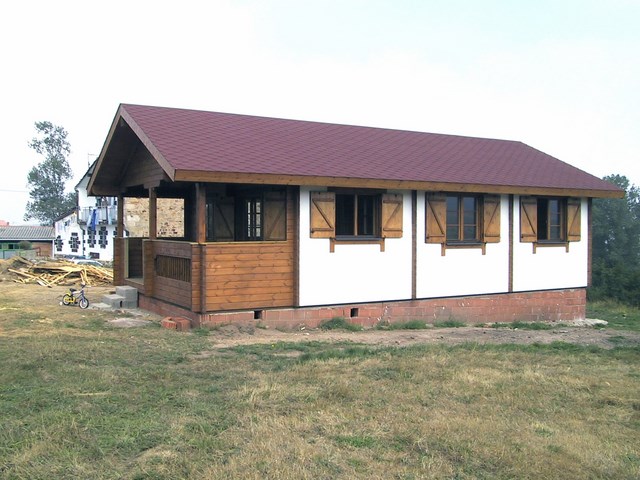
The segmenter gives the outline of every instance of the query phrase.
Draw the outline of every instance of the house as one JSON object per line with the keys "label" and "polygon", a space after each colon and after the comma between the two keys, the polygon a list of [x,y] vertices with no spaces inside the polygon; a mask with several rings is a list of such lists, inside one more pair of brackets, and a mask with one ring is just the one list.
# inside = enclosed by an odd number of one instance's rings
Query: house
{"label": "house", "polygon": [[[117,196],[89,196],[87,190],[88,183],[96,165],[95,161],[88,169],[75,187],[78,205],[70,212],[54,221],[55,235],[55,255],[66,257],[85,257],[109,262],[113,260],[113,244],[117,231]],[[123,236],[148,236],[148,199],[136,199],[128,201],[124,213]],[[168,199],[158,205],[158,214],[161,219],[158,230],[163,236],[183,236],[183,214],[180,205],[173,199]]]}
{"label": "house", "polygon": [[[520,142],[125,104],[117,111],[87,188],[93,196],[118,196],[119,220],[127,197],[149,198],[149,238],[115,237],[115,284],[138,287],[141,307],[188,318],[194,323],[258,322],[275,326],[316,325],[324,319],[339,316],[367,326],[382,321],[459,319],[464,321],[565,320],[584,317],[591,258],[591,198],[623,196],[623,192],[610,184]],[[156,207],[160,198],[175,198],[184,202],[184,237],[169,239],[158,237]]]}
{"label": "house", "polygon": [[44,226],[0,226],[0,258],[5,259],[12,257],[25,248],[20,245],[24,242],[28,242],[37,256],[50,257],[52,254],[52,248],[54,237],[54,231],[52,227]]}
{"label": "house", "polygon": [[75,187],[77,198],[77,207],[66,215],[54,220],[55,237],[54,244],[54,252],[56,256],[73,257],[83,257],[106,261],[113,261],[113,240],[116,234],[117,222],[116,216],[117,212],[116,200],[115,196],[106,196],[90,197],[87,192],[87,186],[96,164],[95,161],[88,169]]}

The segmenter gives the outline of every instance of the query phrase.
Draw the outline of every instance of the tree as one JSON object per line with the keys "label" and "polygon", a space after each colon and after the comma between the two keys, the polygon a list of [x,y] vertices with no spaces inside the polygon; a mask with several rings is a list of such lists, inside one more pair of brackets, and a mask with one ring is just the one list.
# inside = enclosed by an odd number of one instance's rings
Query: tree
{"label": "tree", "polygon": [[72,172],[66,157],[70,154],[70,145],[67,139],[67,133],[62,127],[54,125],[49,121],[34,123],[37,133],[28,146],[46,158],[28,172],[27,183],[30,188],[29,196],[31,200],[27,202],[25,220],[34,219],[39,220],[42,225],[52,225],[54,220],[70,212],[76,205],[75,193],[65,193],[65,182],[72,178]]}
{"label": "tree", "polygon": [[593,256],[593,268],[592,287],[589,292],[589,298],[593,300],[602,299],[613,299],[633,305],[640,305],[640,188],[631,184],[625,176],[611,175],[603,178],[625,190],[625,197],[620,199],[594,199],[592,212]]}

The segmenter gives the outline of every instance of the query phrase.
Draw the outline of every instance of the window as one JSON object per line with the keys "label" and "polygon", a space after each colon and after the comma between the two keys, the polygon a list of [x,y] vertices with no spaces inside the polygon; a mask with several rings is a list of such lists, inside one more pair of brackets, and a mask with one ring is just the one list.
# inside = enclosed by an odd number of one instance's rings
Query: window
{"label": "window", "polygon": [[244,208],[241,213],[243,222],[239,222],[240,229],[235,236],[241,240],[252,241],[262,240],[262,226],[263,222],[262,211],[262,198],[258,197],[244,198]]}
{"label": "window", "polygon": [[403,195],[398,193],[372,193],[368,191],[352,193],[324,191],[320,192],[310,192],[310,238],[327,238],[334,239],[341,237],[351,237],[356,240],[395,238],[401,238],[403,234]]}
{"label": "window", "polygon": [[88,243],[89,247],[95,247],[96,243],[96,231],[90,226],[89,225],[88,232]]}
{"label": "window", "polygon": [[446,199],[446,240],[448,243],[463,242],[478,242],[478,199],[474,196],[453,196],[449,195]]}
{"label": "window", "polygon": [[564,213],[565,209],[562,200],[558,199],[550,199],[540,198],[537,203],[537,228],[539,241],[554,241],[558,242],[564,240]]}
{"label": "window", "polygon": [[520,234],[521,242],[562,243],[579,241],[581,236],[581,199],[569,198],[545,197],[520,197]]}
{"label": "window", "polygon": [[207,241],[273,241],[286,240],[286,192],[283,188],[275,187],[267,187],[239,186],[235,187],[213,186],[207,192],[206,212],[207,222]]}
{"label": "window", "polygon": [[58,235],[55,240],[55,243],[56,251],[60,252],[61,250],[62,252],[63,243],[62,239],[60,235]]}
{"label": "window", "polygon": [[74,252],[78,252],[79,248],[80,241],[79,240],[78,233],[74,232],[71,234],[70,243],[71,251]]}
{"label": "window", "polygon": [[374,195],[358,194],[335,194],[335,210],[336,236],[366,236],[370,237],[379,236],[378,232],[379,228],[379,197]]}
{"label": "window", "polygon": [[98,231],[99,236],[99,240],[98,241],[100,248],[105,249],[108,244],[108,238],[107,229],[105,226],[101,226],[99,232]]}
{"label": "window", "polygon": [[501,208],[500,195],[462,195],[437,192],[428,192],[426,196],[426,243],[438,243],[444,245],[451,245],[496,243],[500,241],[500,212]]}

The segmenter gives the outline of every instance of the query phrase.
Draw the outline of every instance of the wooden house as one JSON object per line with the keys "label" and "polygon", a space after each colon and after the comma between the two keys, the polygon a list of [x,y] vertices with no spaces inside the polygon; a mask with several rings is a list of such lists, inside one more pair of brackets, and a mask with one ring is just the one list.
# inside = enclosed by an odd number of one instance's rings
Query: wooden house
{"label": "wooden house", "polygon": [[[138,287],[142,307],[188,318],[195,324],[223,322],[257,322],[277,326],[316,325],[324,319],[340,316],[365,325],[388,321],[459,319],[470,323],[518,320],[566,320],[584,317],[591,258],[591,198],[620,196],[624,193],[610,184],[520,142],[125,104],[119,107],[87,189],[92,196],[116,196],[119,210],[130,196],[150,199],[149,238],[115,238],[115,284]],[[184,238],[158,239],[155,210],[159,198],[180,198],[184,203]]]}

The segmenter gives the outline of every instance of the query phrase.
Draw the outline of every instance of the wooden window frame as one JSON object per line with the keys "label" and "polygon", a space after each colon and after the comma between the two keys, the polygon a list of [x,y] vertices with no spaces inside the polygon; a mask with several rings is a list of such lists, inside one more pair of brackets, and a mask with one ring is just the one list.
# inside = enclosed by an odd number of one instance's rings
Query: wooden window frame
{"label": "wooden window frame", "polygon": [[[386,193],[382,190],[366,189],[342,189],[337,188],[327,191],[310,191],[310,237],[330,239],[330,252],[335,251],[335,245],[342,244],[346,245],[351,244],[379,244],[381,252],[385,250],[385,238],[403,238],[403,214],[404,196],[400,193]],[[353,217],[348,221],[353,223],[353,235],[337,234],[338,229],[336,197],[340,195],[353,195]],[[373,225],[371,225],[372,234],[363,234],[358,231],[358,197],[368,196],[372,198],[374,210],[372,218]]]}
{"label": "wooden window frame", "polygon": [[[336,204],[335,213],[336,218],[335,223],[336,228],[335,237],[338,240],[359,240],[361,239],[372,240],[381,238],[380,221],[382,199],[380,193],[373,193],[365,191],[357,191],[353,192],[335,191],[335,200]],[[338,233],[339,227],[343,223],[339,217],[342,213],[339,204],[340,197],[349,197],[353,199],[351,224],[353,233]],[[364,203],[364,198],[371,204],[373,211],[370,215],[370,219],[367,223],[366,230],[370,229],[371,233],[361,233],[360,217],[360,208]]]}
{"label": "wooden window frame", "polygon": [[[570,243],[581,240],[581,198],[549,196],[520,196],[520,243],[531,243],[535,254],[538,247],[564,247],[568,253]],[[559,237],[549,238],[552,226],[550,219],[551,213],[548,205],[553,201],[557,201],[560,215],[559,224],[554,224],[561,229]],[[539,235],[542,228],[546,229],[544,235]],[[545,219],[540,219],[541,215],[545,215]]]}
{"label": "wooden window frame", "polygon": [[[465,194],[450,192],[426,192],[425,199],[425,243],[441,244],[441,255],[445,255],[447,249],[454,249],[477,248],[482,250],[482,255],[486,254],[486,243],[500,243],[500,228],[501,196],[493,194]],[[475,197],[475,219],[476,235],[474,239],[468,239],[460,238],[460,233],[464,227],[464,208],[459,207],[466,197]],[[457,225],[458,229],[458,240],[447,239],[447,202],[449,198],[456,198],[458,203]]]}
{"label": "wooden window frame", "polygon": [[224,242],[264,242],[287,241],[287,192],[285,188],[278,187],[245,185],[239,186],[219,186],[207,190],[206,210],[207,224],[206,241],[219,243]]}
{"label": "wooden window frame", "polygon": [[[482,199],[481,195],[457,194],[447,194],[446,199],[447,210],[446,219],[446,242],[447,246],[465,246],[480,245],[482,242],[480,238],[481,234],[480,229],[481,225],[480,218],[480,207]],[[465,224],[465,212],[464,203],[466,198],[472,198],[474,201],[474,221],[473,226],[475,230],[475,236],[472,238],[464,238],[464,231],[466,226],[471,224]],[[457,218],[456,225],[458,233],[458,239],[449,238],[449,224],[448,220],[449,208],[449,200],[454,198],[456,202]]]}

